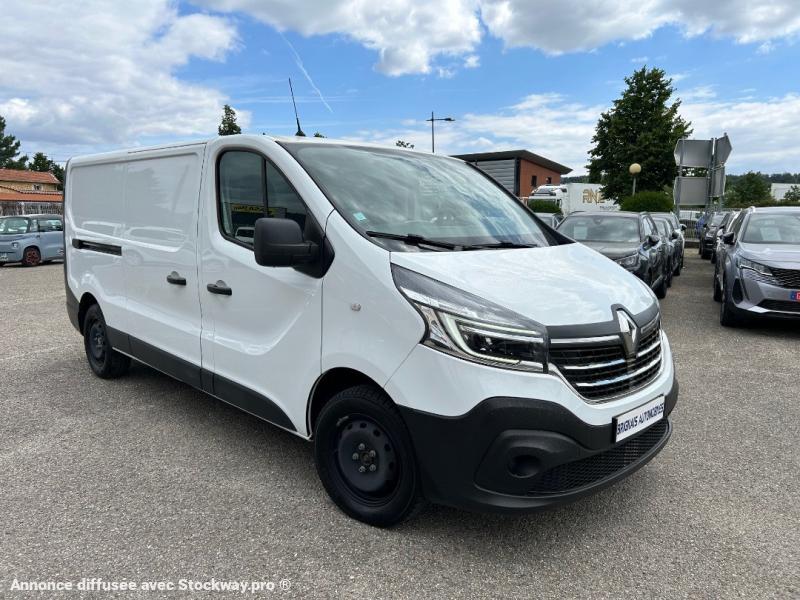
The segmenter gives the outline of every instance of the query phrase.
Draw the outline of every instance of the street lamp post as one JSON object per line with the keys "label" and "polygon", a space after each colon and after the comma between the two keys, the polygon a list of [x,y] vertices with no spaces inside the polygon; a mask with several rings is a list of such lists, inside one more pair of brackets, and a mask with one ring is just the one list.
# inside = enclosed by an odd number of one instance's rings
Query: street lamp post
{"label": "street lamp post", "polygon": [[633,177],[632,192],[632,196],[634,196],[636,192],[636,177],[641,171],[641,165],[637,163],[634,163],[629,166],[629,172]]}
{"label": "street lamp post", "polygon": [[437,121],[453,122],[456,120],[450,117],[442,118],[435,118],[433,110],[431,113],[431,118],[425,120],[431,122],[431,133],[432,153],[435,153],[435,139],[434,122]]}

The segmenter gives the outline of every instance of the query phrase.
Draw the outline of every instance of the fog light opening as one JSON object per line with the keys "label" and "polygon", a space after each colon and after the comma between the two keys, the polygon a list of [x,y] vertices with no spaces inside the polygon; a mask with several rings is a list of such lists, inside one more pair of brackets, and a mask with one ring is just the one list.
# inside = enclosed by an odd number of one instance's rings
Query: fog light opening
{"label": "fog light opening", "polygon": [[535,474],[540,470],[540,462],[538,458],[531,455],[524,454],[512,457],[508,464],[508,469],[511,474],[516,477],[530,477]]}

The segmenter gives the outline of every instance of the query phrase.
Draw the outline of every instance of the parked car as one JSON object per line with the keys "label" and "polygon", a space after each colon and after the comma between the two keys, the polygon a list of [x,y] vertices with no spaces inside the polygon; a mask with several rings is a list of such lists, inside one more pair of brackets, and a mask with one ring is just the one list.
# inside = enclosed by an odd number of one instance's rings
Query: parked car
{"label": "parked car", "polygon": [[64,258],[63,218],[59,215],[42,214],[38,215],[6,216],[0,218],[0,266],[10,263],[20,263],[24,266],[29,267]]}
{"label": "parked car", "polygon": [[725,218],[726,212],[714,212],[708,216],[703,225],[699,237],[699,252],[702,259],[711,259],[712,251],[716,243],[716,237],[717,229]]}
{"label": "parked car", "polygon": [[725,213],[723,219],[717,228],[715,234],[715,241],[711,253],[711,260],[712,264],[715,264],[717,259],[717,250],[721,243],[721,237],[729,228],[735,218],[740,214],[741,210],[733,210]]}
{"label": "parked car", "polygon": [[726,247],[720,254],[715,279],[715,300],[720,301],[720,323],[724,326],[736,326],[743,318],[768,316],[800,319],[800,208],[792,207],[751,208],[743,211],[743,216],[735,221],[731,229],[723,234],[722,241]]}
{"label": "parked car", "polygon": [[555,213],[538,213],[537,211],[536,216],[538,217],[548,225],[553,228],[557,228],[558,224],[561,222],[562,218],[559,214]]}
{"label": "parked car", "polygon": [[679,259],[678,252],[678,244],[676,239],[672,235],[671,224],[666,219],[653,217],[653,219],[665,248],[666,258],[667,287],[671,287],[676,265]]}
{"label": "parked car", "polygon": [[670,237],[675,243],[674,253],[677,257],[673,262],[673,272],[675,276],[679,276],[684,266],[685,244],[685,232],[688,227],[684,224],[680,223],[674,213],[651,213],[651,216],[655,219],[661,218],[665,219],[670,227]]}
{"label": "parked car", "polygon": [[[720,287],[717,280],[721,281],[720,276],[720,264],[724,263],[725,256],[730,246],[723,241],[723,235],[718,235],[714,251],[714,258],[712,261],[715,266],[713,286],[714,294],[714,299],[718,302],[721,298]],[[737,227],[737,221],[741,220],[745,215],[745,211],[737,211],[731,219],[726,225],[725,231],[731,231]]]}
{"label": "parked car", "polygon": [[669,275],[668,250],[651,216],[647,213],[619,212],[574,213],[566,217],[557,230],[568,237],[584,244],[611,259],[624,268],[634,274],[651,287],[659,299],[666,297]]}
{"label": "parked car", "polygon": [[[374,525],[388,526],[413,516],[424,499],[473,510],[528,511],[577,499],[627,476],[658,453],[671,434],[670,414],[678,394],[669,340],[661,330],[659,305],[646,285],[595,252],[544,226],[494,179],[462,161],[445,156],[324,139],[234,135],[199,143],[73,158],[67,166],[65,283],[68,318],[83,336],[88,365],[99,378],[124,376],[132,357],[313,443],[317,472],[332,501],[348,515]],[[129,237],[130,226],[170,230],[175,234],[156,244]],[[240,227],[254,227],[252,244],[235,237]],[[633,214],[634,230],[644,217]],[[128,167],[129,177],[115,176]]]}

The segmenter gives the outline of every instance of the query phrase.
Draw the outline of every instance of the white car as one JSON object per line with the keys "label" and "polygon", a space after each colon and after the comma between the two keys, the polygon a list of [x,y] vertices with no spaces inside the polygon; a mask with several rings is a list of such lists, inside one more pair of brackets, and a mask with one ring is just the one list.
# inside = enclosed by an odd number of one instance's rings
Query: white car
{"label": "white car", "polygon": [[[421,152],[327,140],[242,135],[222,137],[203,142],[74,158],[67,165],[65,208],[67,310],[72,323],[83,334],[88,365],[99,378],[122,377],[133,358],[314,443],[317,471],[332,500],[347,514],[373,525],[390,526],[413,515],[426,499],[472,510],[529,511],[576,499],[623,478],[651,459],[667,442],[678,391],[669,343],[661,327],[659,304],[645,284],[609,259],[544,226],[489,176],[460,160]],[[252,226],[253,242],[241,232]]]}

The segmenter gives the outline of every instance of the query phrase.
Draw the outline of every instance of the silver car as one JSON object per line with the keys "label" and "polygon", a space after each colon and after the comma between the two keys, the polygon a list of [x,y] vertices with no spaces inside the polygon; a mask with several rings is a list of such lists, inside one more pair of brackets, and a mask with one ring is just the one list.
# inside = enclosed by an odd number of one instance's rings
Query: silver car
{"label": "silver car", "polygon": [[715,280],[714,299],[720,301],[720,323],[724,326],[735,326],[744,318],[750,316],[768,316],[800,319],[800,208],[786,207],[751,208],[745,211],[722,236],[724,251],[720,252]]}
{"label": "silver car", "polygon": [[64,259],[64,244],[63,219],[61,215],[40,214],[36,215],[9,216],[0,218],[0,265],[17,262],[25,266],[34,266],[56,259]]}

